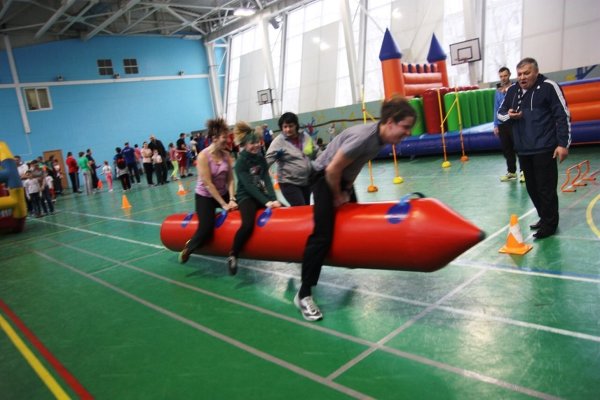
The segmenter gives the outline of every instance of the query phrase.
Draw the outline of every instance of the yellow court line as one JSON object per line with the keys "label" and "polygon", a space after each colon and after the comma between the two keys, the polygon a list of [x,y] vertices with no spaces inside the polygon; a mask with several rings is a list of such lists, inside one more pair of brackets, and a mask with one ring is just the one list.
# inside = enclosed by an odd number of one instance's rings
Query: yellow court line
{"label": "yellow court line", "polygon": [[0,314],[0,326],[6,333],[9,338],[17,348],[42,380],[54,395],[56,398],[62,400],[71,398],[64,391],[49,372],[29,349],[14,330],[10,324]]}
{"label": "yellow court line", "polygon": [[586,210],[586,220],[592,231],[600,238],[600,231],[596,226],[594,223],[592,215],[592,210],[595,204],[599,199],[600,201],[600,194],[599,194],[591,201]]}

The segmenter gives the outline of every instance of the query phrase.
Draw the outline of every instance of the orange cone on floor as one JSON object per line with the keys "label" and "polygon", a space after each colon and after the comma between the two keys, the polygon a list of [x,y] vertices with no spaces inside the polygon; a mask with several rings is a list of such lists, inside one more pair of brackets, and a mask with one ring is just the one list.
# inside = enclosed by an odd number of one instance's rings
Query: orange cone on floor
{"label": "orange cone on floor", "polygon": [[127,198],[126,195],[123,195],[122,198],[122,209],[128,209],[132,207]]}
{"label": "orange cone on floor", "polygon": [[184,188],[182,183],[180,181],[179,186],[177,194],[180,195],[185,195],[187,192]]}
{"label": "orange cone on floor", "polygon": [[513,254],[522,255],[526,253],[531,250],[533,246],[528,244],[523,243],[523,239],[520,228],[518,223],[518,219],[517,215],[513,214],[511,215],[509,231],[506,243],[499,251],[501,253]]}
{"label": "orange cone on floor", "polygon": [[98,180],[97,187],[97,189],[102,189],[103,185],[103,184],[101,180]]}

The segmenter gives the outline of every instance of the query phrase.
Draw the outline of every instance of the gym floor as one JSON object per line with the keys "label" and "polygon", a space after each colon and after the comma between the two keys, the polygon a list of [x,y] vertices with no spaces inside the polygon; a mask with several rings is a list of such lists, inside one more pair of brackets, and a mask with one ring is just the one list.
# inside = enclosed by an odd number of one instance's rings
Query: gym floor
{"label": "gym floor", "polygon": [[[325,267],[314,295],[324,314],[324,320],[316,323],[305,322],[291,302],[299,284],[300,265],[242,259],[237,276],[228,276],[224,258],[194,255],[186,265],[179,265],[176,253],[163,248],[159,236],[160,224],[167,215],[194,210],[193,193],[179,196],[177,183],[151,188],[138,184],[126,195],[132,209],[123,209],[120,189],[91,196],[69,194],[57,199],[57,214],[38,219],[28,219],[24,233],[0,235],[0,396],[4,399],[88,398],[107,399],[308,399],[367,398],[390,399],[597,399],[600,385],[600,177],[571,193],[559,193],[561,220],[556,236],[534,242],[528,226],[538,220],[523,183],[498,181],[506,166],[499,153],[471,154],[468,162],[460,163],[458,155],[450,155],[451,168],[441,169],[441,156],[399,160],[398,169],[405,182],[394,186],[395,168],[392,159],[373,162],[373,178],[380,191],[367,194],[370,179],[366,167],[356,182],[360,202],[394,201],[411,192],[421,192],[446,204],[487,232],[487,238],[436,273],[424,273]],[[505,243],[511,214],[517,214],[524,241],[535,246],[524,257],[497,253]],[[572,147],[569,158],[560,166],[560,186],[567,167],[589,159],[592,173],[600,167],[599,146]],[[183,180],[188,189],[193,188],[195,177]]]}

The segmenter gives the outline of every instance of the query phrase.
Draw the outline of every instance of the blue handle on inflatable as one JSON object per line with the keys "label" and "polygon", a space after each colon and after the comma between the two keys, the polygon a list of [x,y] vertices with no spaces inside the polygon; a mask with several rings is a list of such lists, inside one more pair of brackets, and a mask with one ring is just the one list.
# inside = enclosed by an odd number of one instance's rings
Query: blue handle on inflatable
{"label": "blue handle on inflatable", "polygon": [[217,228],[221,226],[222,226],[226,219],[228,214],[227,211],[223,210],[218,214],[218,215],[215,221],[215,227]]}
{"label": "blue handle on inflatable", "polygon": [[266,208],[260,215],[257,221],[257,226],[262,227],[264,227],[270,218],[272,214],[272,212],[271,208]]}
{"label": "blue handle on inflatable", "polygon": [[181,224],[182,228],[185,228],[189,223],[193,217],[194,214],[195,213],[191,212],[187,214],[186,215],[183,220]]}
{"label": "blue handle on inflatable", "polygon": [[397,224],[403,221],[410,212],[410,199],[414,196],[421,198],[425,197],[422,193],[416,192],[404,196],[400,199],[398,203],[390,207],[386,215],[388,221],[392,224]]}

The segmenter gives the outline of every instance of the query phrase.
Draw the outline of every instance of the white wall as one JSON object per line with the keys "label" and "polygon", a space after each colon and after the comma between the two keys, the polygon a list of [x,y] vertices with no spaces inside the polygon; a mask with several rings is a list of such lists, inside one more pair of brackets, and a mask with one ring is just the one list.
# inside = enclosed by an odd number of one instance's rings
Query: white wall
{"label": "white wall", "polygon": [[594,42],[600,38],[600,3],[596,0],[528,0],[523,2],[523,18],[522,57],[532,57],[536,59],[542,72],[557,71],[600,63],[600,47]]}

